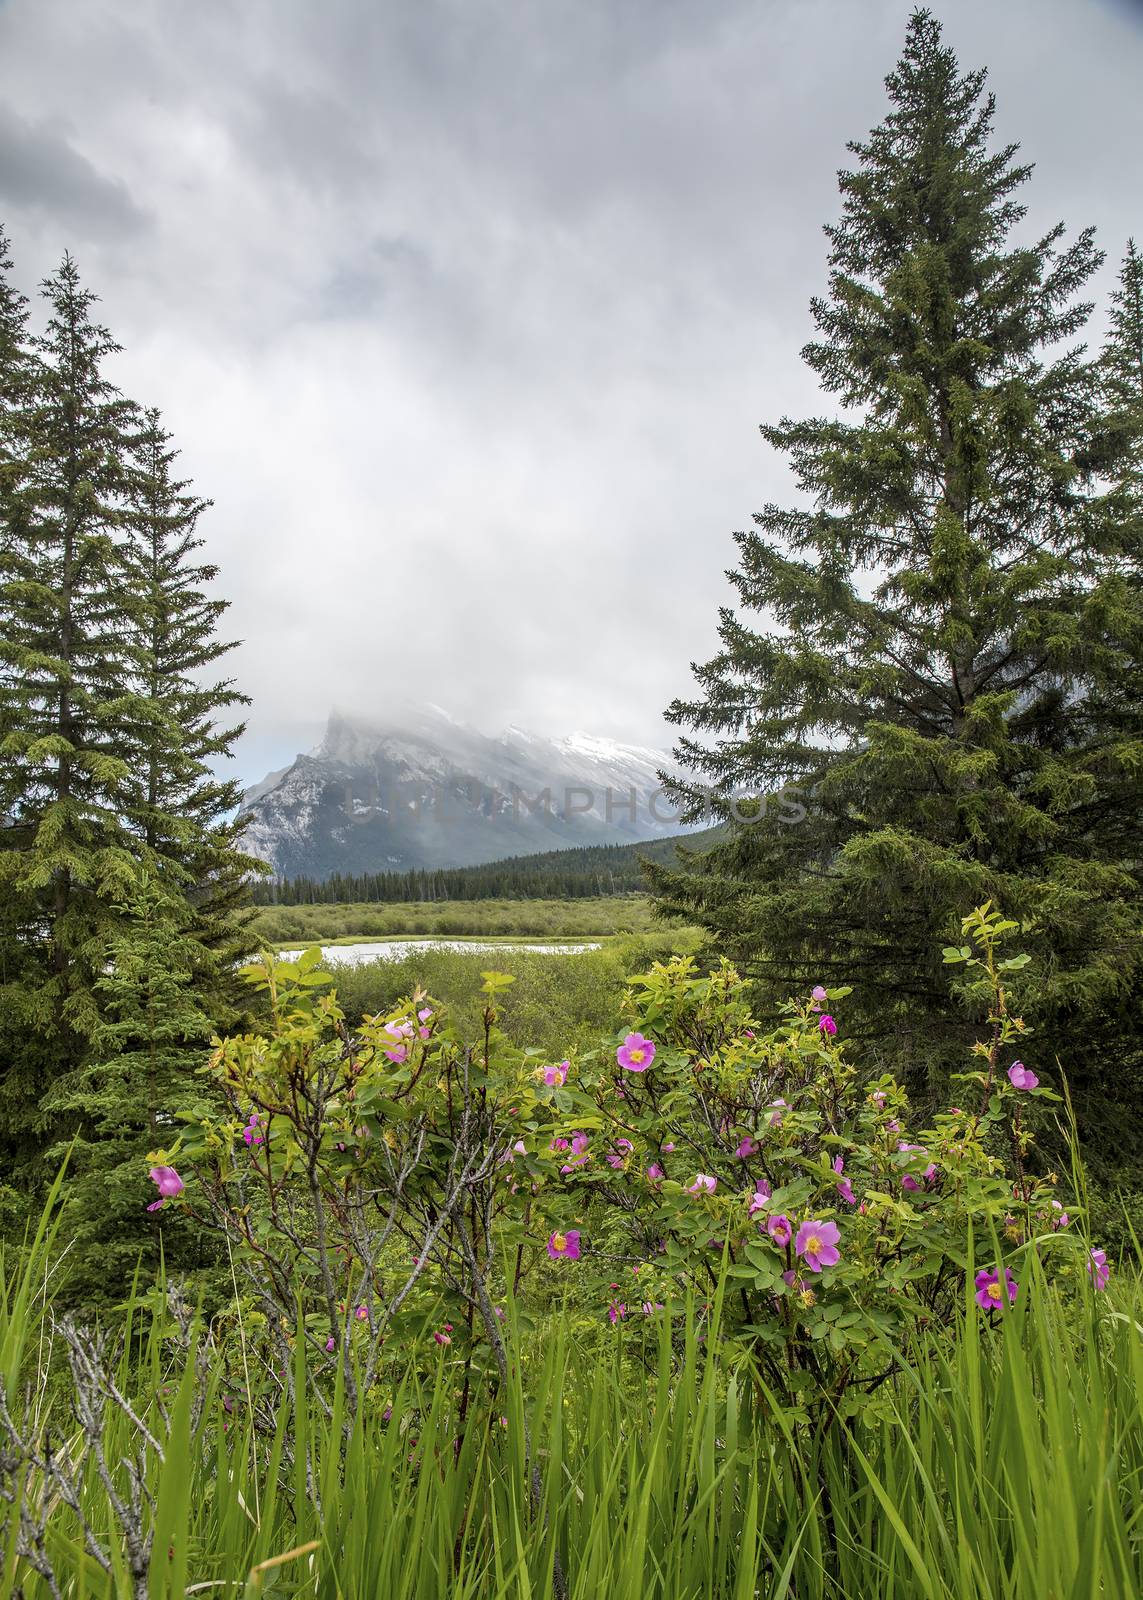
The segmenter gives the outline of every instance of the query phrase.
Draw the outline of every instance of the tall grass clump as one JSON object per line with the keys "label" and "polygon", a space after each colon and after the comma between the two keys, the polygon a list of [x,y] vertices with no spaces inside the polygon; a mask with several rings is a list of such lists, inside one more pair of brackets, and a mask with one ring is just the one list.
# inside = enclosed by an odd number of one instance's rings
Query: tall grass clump
{"label": "tall grass clump", "polygon": [[49,1225],[6,1270],[0,1326],[5,1366],[0,1476],[0,1592],[35,1600],[56,1595],[98,1600],[219,1593],[437,1600],[455,1596],[515,1600],[561,1592],[578,1600],[742,1600],[786,1596],[807,1600],[1041,1600],[1054,1596],[1134,1596],[1143,1586],[1143,1303],[1137,1266],[1121,1271],[1105,1296],[1073,1297],[1032,1269],[1016,1305],[989,1327],[969,1299],[950,1331],[923,1333],[860,1416],[808,1428],[790,1420],[717,1324],[694,1314],[619,1324],[602,1339],[578,1341],[558,1307],[529,1333],[510,1309],[510,1371],[460,1418],[454,1357],[446,1345],[431,1372],[395,1353],[373,1400],[350,1420],[340,1384],[327,1397],[310,1384],[304,1359],[275,1377],[275,1407],[249,1406],[230,1378],[241,1358],[241,1330],[200,1325],[173,1293],[132,1298],[113,1332],[82,1332],[54,1319],[41,1291],[55,1246]]}

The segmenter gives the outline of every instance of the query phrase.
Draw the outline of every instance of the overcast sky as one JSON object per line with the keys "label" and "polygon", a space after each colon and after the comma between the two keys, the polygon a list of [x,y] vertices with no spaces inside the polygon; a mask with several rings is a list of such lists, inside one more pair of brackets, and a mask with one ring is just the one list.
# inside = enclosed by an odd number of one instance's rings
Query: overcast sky
{"label": "overcast sky", "polygon": [[[712,654],[735,530],[766,500],[789,495],[787,469],[758,436],[758,422],[821,408],[798,352],[812,331],[807,301],[825,285],[824,223],[837,215],[836,168],[885,109],[883,79],[900,51],[909,5],[861,0],[0,0],[0,214],[10,230],[20,284],[30,290],[70,248],[123,350],[114,377],[133,398],[160,406],[198,491],[216,502],[201,526],[229,599],[234,671],[253,703],[238,765],[251,781],[316,741],[329,708],[379,713],[396,694],[431,699],[491,732],[512,721],[551,734],[577,729],[664,745],[663,706],[690,687],[688,661]],[[989,65],[1000,137],[1018,139],[1037,169],[1025,192],[1032,225],[1094,223],[1110,258],[1099,287],[1106,292],[1129,233],[1143,234],[1143,3],[1125,0],[950,0],[936,8],[964,66]]]}

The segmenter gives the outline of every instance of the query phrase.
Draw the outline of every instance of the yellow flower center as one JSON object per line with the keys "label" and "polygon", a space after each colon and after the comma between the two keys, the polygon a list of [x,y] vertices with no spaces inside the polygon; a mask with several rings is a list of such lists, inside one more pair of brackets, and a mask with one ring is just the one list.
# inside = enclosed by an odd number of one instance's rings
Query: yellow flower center
{"label": "yellow flower center", "polygon": [[993,1282],[987,1286],[987,1295],[994,1301],[999,1302],[1002,1297],[1002,1290],[999,1282]]}
{"label": "yellow flower center", "polygon": [[563,1253],[567,1247],[567,1236],[561,1233],[555,1233],[552,1237],[552,1247],[558,1253]]}
{"label": "yellow flower center", "polygon": [[806,1242],[806,1253],[820,1253],[822,1246],[820,1237],[816,1235],[811,1235]]}
{"label": "yellow flower center", "polygon": [[630,1060],[634,1063],[638,1064],[642,1062],[644,1058],[645,1052],[642,1048],[634,1048],[629,1051]]}

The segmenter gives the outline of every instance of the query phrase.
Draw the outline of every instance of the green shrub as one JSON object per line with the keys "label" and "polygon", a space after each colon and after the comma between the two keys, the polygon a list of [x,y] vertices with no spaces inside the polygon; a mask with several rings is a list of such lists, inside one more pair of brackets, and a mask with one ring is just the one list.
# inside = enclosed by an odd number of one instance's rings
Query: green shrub
{"label": "green shrub", "polygon": [[[181,1146],[154,1153],[156,1183],[170,1176],[172,1199],[238,1250],[270,1342],[260,1361],[268,1369],[290,1359],[283,1330],[301,1306],[307,1360],[350,1384],[349,1351],[366,1345],[369,1389],[386,1339],[455,1343],[476,1373],[504,1367],[506,1356],[492,1310],[509,1291],[567,1269],[599,1317],[655,1316],[691,1298],[707,1312],[720,1273],[731,1287],[719,1320],[795,1428],[863,1411],[915,1330],[951,1323],[968,1296],[993,1321],[1008,1312],[1033,1261],[1072,1281],[1079,1297],[1105,1288],[1109,1265],[1077,1228],[1080,1196],[1058,1199],[1055,1176],[1032,1174],[1033,1110],[1060,1099],[1010,1054],[1024,1027],[1006,1008],[1005,983],[1026,958],[997,954],[1014,925],[986,907],[964,920],[966,945],[945,952],[989,1003],[978,1067],[960,1076],[963,1102],[915,1128],[904,1091],[886,1075],[869,1084],[846,1055],[830,1012],[849,991],[818,988],[767,1034],[751,1014],[746,986],[725,962],[705,976],[683,955],[634,980],[626,1002],[636,1028],[577,1055],[514,1046],[503,1021],[527,1033],[566,999],[582,1022],[598,975],[584,957],[556,966],[531,956],[526,989],[510,973],[483,972],[477,1028],[419,984],[351,1029],[313,949],[300,961],[257,964],[246,971],[271,1005],[267,1032],[222,1041],[210,1071],[230,1110],[220,1119],[205,1100],[187,1111]],[[172,1166],[177,1156],[194,1169],[189,1192]]]}

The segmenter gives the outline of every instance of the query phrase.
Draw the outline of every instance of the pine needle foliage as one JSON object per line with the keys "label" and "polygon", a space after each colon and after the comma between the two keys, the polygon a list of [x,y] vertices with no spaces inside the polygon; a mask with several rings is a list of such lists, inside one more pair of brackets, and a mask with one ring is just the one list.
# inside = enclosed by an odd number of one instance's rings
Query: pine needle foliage
{"label": "pine needle foliage", "polygon": [[149,1215],[143,1202],[147,1152],[173,1137],[174,1109],[186,1098],[215,1028],[200,992],[201,948],[186,899],[165,889],[156,877],[142,870],[126,902],[113,908],[118,923],[108,945],[108,964],[97,984],[101,1018],[83,1063],[53,1079],[43,1100],[46,1116],[78,1130],[68,1145],[47,1152],[50,1162],[69,1161],[64,1210],[70,1244],[68,1297],[90,1306],[118,1300],[140,1266],[150,1275],[160,1270],[164,1252],[184,1269],[212,1259],[203,1239],[182,1220]]}
{"label": "pine needle foliage", "polygon": [[249,953],[250,882],[265,868],[239,848],[242,790],[239,779],[219,777],[216,766],[230,754],[245,725],[230,718],[248,701],[231,680],[214,677],[216,663],[236,647],[218,635],[229,602],[208,592],[219,568],[200,560],[196,522],[209,505],[173,474],[176,452],[156,410],[149,409],[133,445],[132,476],[125,512],[127,580],[139,606],[127,642],[133,693],[125,729],[131,752],[129,770],[117,790],[117,801],[143,866],[185,899],[192,915],[185,936],[198,944],[194,967],[224,1010],[234,1015],[238,989],[230,974],[237,959]]}

